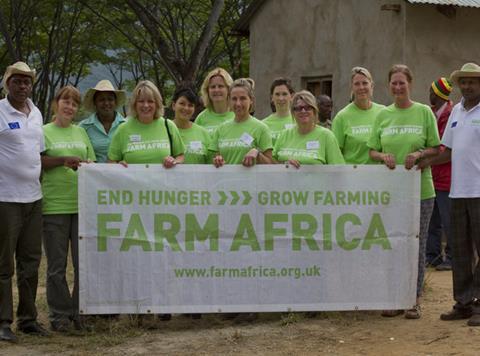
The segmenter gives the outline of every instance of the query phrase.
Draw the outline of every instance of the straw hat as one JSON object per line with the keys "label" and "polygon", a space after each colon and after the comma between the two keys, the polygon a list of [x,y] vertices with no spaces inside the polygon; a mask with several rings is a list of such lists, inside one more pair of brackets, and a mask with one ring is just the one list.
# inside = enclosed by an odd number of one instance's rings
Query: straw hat
{"label": "straw hat", "polygon": [[126,95],[125,91],[121,90],[115,90],[112,84],[109,80],[102,80],[97,83],[95,87],[88,89],[84,97],[83,104],[85,109],[91,112],[95,112],[96,110],[93,100],[96,92],[111,92],[115,93],[116,97],[116,104],[117,108],[123,106],[126,101]]}
{"label": "straw hat", "polygon": [[3,87],[6,92],[8,92],[7,83],[9,78],[13,75],[18,74],[31,77],[33,82],[35,81],[35,77],[36,73],[35,69],[31,69],[26,63],[19,61],[9,66],[8,66],[3,77],[2,82]]}
{"label": "straw hat", "polygon": [[475,63],[465,63],[460,70],[458,70],[454,71],[451,75],[451,81],[458,84],[458,79],[464,77],[476,77],[480,78],[480,66]]}

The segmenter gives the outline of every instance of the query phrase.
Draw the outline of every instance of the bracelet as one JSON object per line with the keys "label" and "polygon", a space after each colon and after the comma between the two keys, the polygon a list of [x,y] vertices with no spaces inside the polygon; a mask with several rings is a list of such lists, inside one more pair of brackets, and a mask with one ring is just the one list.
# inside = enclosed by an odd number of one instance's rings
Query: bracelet
{"label": "bracelet", "polygon": [[417,151],[420,153],[420,159],[422,159],[424,155],[424,151],[426,151],[422,148]]}

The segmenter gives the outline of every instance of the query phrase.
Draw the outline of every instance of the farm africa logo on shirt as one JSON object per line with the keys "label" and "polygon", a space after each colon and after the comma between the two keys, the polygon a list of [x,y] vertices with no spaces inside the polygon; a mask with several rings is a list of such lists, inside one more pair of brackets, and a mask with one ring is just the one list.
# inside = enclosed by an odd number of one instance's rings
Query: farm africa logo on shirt
{"label": "farm africa logo on shirt", "polygon": [[370,134],[372,130],[372,129],[371,125],[360,125],[358,126],[353,126],[351,127],[352,135],[359,135]]}
{"label": "farm africa logo on shirt", "polygon": [[86,146],[84,142],[56,142],[52,144],[52,149],[68,149],[83,148]]}
{"label": "farm africa logo on shirt", "polygon": [[162,149],[167,149],[169,148],[169,144],[168,140],[150,140],[146,141],[134,142],[129,142],[127,145],[127,152],[131,152],[143,150]]}
{"label": "farm africa logo on shirt", "polygon": [[406,134],[414,134],[418,135],[422,134],[424,128],[420,125],[398,125],[396,126],[391,126],[383,129],[381,136],[401,135]]}
{"label": "farm africa logo on shirt", "polygon": [[300,149],[287,148],[283,148],[279,150],[278,155],[280,156],[284,156],[292,158],[300,158],[298,157],[306,158],[319,159],[318,151],[316,150]]}

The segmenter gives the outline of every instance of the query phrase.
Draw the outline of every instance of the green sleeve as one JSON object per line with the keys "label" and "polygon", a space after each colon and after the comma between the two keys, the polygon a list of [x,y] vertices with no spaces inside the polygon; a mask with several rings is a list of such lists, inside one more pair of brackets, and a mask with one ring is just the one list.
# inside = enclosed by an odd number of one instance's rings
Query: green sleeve
{"label": "green sleeve", "polygon": [[432,111],[430,108],[426,108],[428,109],[427,113],[426,134],[426,147],[436,147],[440,145],[440,139],[437,125],[436,120]]}
{"label": "green sleeve", "polygon": [[267,126],[263,124],[264,127],[262,128],[258,142],[258,149],[262,152],[272,149],[273,145],[272,144],[272,139],[271,135],[270,130]]}
{"label": "green sleeve", "polygon": [[209,151],[212,151],[213,153],[212,155],[218,152],[219,152],[218,147],[218,143],[220,127],[217,127],[214,132],[212,139],[210,142],[209,149]]}
{"label": "green sleeve", "polygon": [[123,132],[122,127],[123,129],[123,125],[116,130],[116,131],[113,136],[109,147],[108,154],[108,159],[114,161],[121,161],[123,158],[122,150]]}
{"label": "green sleeve", "polygon": [[327,131],[326,134],[326,163],[329,164],[345,164],[345,162],[337,141],[334,135],[331,131]]}
{"label": "green sleeve", "polygon": [[204,125],[204,121],[203,123],[207,110],[208,109],[204,109],[203,111],[199,113],[194,121],[195,123],[196,124],[203,127]]}
{"label": "green sleeve", "polygon": [[277,139],[274,145],[272,155],[273,158],[278,161],[278,151],[280,147],[280,143],[281,134]]}
{"label": "green sleeve", "polygon": [[178,129],[174,123],[170,120],[169,119],[165,119],[169,128],[172,139],[172,153],[173,157],[176,157],[185,153],[185,146]]}
{"label": "green sleeve", "polygon": [[334,119],[332,123],[332,131],[334,134],[337,140],[339,146],[342,151],[344,146],[345,135],[343,121],[343,117],[340,113]]}
{"label": "green sleeve", "polygon": [[47,133],[44,128],[43,132],[44,138],[44,151],[42,152],[47,152],[50,148],[51,147],[51,143],[50,138],[49,138]]}
{"label": "green sleeve", "polygon": [[285,139],[288,130],[284,130],[284,131],[280,133],[275,142],[272,154],[273,158],[278,161],[278,153],[283,146],[286,139]]}
{"label": "green sleeve", "polygon": [[83,138],[84,141],[87,147],[87,159],[91,160],[92,161],[97,161],[97,159],[92,145],[87,133],[84,128],[80,127]]}
{"label": "green sleeve", "polygon": [[209,149],[211,145],[211,142],[212,140],[208,131],[202,128],[202,139],[205,146],[207,150],[205,157],[206,162],[205,163],[207,164],[212,162],[213,156],[213,152]]}
{"label": "green sleeve", "polygon": [[370,137],[367,142],[367,147],[370,147],[369,148],[377,151],[381,151],[380,132],[379,123],[380,125],[381,115],[377,115],[372,128],[372,132]]}

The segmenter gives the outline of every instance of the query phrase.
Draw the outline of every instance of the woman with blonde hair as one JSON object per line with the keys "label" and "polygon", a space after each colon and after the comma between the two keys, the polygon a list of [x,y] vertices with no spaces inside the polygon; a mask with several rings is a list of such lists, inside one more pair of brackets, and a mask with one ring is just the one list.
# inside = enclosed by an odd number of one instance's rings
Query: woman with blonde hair
{"label": "woman with blonde hair", "polygon": [[293,165],[294,167],[299,168],[303,164],[344,164],[344,160],[339,148],[338,144],[332,132],[328,129],[317,125],[318,108],[316,99],[309,91],[303,90],[294,95],[292,99],[292,106],[291,111],[296,123],[295,127],[283,131],[279,136],[276,141],[273,152],[273,157],[275,161]]}
{"label": "woman with blonde hair", "polygon": [[214,135],[210,149],[214,154],[213,164],[218,168],[226,164],[242,164],[248,168],[258,163],[266,164],[271,163],[271,158],[272,144],[270,131],[265,124],[251,115],[253,111],[255,101],[254,90],[254,81],[249,78],[241,78],[234,81],[229,90],[230,106],[233,110],[234,114],[234,119],[226,122],[217,128]]}
{"label": "woman with blonde hair", "polygon": [[[407,170],[413,168],[416,163],[425,158],[437,155],[440,141],[435,116],[429,106],[415,102],[410,97],[413,77],[409,68],[401,63],[392,67],[388,75],[390,92],[395,102],[379,112],[374,123],[371,136],[366,145],[370,148],[370,157],[375,161],[382,162],[390,169],[395,169],[397,164],[404,165]],[[420,303],[423,292],[423,283],[425,271],[425,257],[429,223],[434,205],[435,192],[430,168],[424,168],[421,174],[420,228],[419,239],[418,273],[417,284],[417,296],[416,305],[405,312],[405,318],[410,319],[417,319],[421,317]],[[391,317],[402,314],[404,310],[386,310],[382,312],[382,316]]]}
{"label": "woman with blonde hair", "polygon": [[[49,309],[49,317],[52,330],[62,332],[69,332],[72,320],[74,328],[78,330],[85,328],[79,316],[79,304],[78,237],[78,208],[77,169],[82,163],[96,160],[94,150],[84,129],[72,124],[81,102],[80,92],[71,85],[62,88],[56,93],[53,104],[54,115],[52,122],[44,126],[45,150],[41,156],[43,173],[42,183],[43,199],[43,243],[47,261],[47,301]],[[73,290],[71,294],[66,277],[66,270],[69,248],[72,258],[74,273]]]}
{"label": "woman with blonde hair", "polygon": [[207,74],[207,75],[201,86],[201,95],[203,103],[206,108],[197,117],[195,121],[196,124],[205,128],[212,137],[216,128],[225,122],[233,119],[235,115],[230,109],[229,104],[229,88],[233,82],[233,81],[229,73],[225,70],[221,68],[216,68]]}
{"label": "woman with blonde hair", "polygon": [[108,157],[110,162],[120,162],[124,164],[137,163],[147,164],[148,163],[161,163],[166,168],[171,168],[179,163],[183,163],[185,148],[179,132],[175,124],[171,121],[163,118],[164,108],[161,95],[157,87],[151,82],[147,80],[138,83],[133,92],[129,108],[129,116],[126,123],[122,124],[118,129],[113,138],[109,148]]}
{"label": "woman with blonde hair", "polygon": [[351,74],[351,92],[353,101],[341,110],[335,117],[332,124],[332,129],[347,164],[369,164],[376,163],[369,157],[369,149],[366,144],[371,134],[373,124],[378,113],[384,106],[376,103],[372,101],[374,83],[371,75],[369,71],[362,67],[353,67]]}

